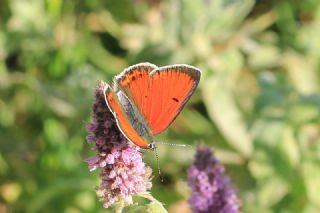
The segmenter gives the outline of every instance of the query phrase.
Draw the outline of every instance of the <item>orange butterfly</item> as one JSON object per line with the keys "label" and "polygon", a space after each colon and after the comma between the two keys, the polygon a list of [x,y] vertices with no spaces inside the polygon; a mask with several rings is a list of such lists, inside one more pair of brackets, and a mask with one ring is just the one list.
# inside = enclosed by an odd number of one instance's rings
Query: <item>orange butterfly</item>
{"label": "orange butterfly", "polygon": [[201,72],[198,68],[188,65],[180,64],[162,67],[158,67],[150,63],[141,63],[129,67],[115,77],[113,88],[107,84],[104,91],[105,100],[110,110],[113,114],[117,122],[118,127],[127,139],[138,146],[144,149],[156,149],[154,136],[164,131],[174,120],[188,101],[195,90],[200,80]]}

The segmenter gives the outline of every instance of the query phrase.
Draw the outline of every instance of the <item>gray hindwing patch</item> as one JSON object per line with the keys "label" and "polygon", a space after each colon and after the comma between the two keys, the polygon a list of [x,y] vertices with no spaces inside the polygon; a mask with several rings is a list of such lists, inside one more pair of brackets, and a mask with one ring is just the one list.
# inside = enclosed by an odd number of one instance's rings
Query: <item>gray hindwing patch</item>
{"label": "gray hindwing patch", "polygon": [[126,95],[122,91],[118,91],[117,94],[119,100],[122,105],[127,116],[133,128],[137,131],[140,136],[144,137],[149,135],[148,132],[146,125],[144,123],[146,122],[144,122],[140,112],[138,110],[131,102]]}

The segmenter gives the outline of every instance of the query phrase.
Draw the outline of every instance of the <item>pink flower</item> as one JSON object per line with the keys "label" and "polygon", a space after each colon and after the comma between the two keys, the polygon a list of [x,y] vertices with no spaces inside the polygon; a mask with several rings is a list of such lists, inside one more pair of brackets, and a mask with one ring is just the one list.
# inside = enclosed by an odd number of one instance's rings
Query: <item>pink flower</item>
{"label": "pink flower", "polygon": [[101,81],[96,89],[96,97],[93,106],[93,121],[87,125],[87,131],[91,134],[87,136],[87,142],[95,144],[96,156],[87,159],[90,172],[100,168],[101,170],[100,175],[101,183],[96,192],[98,197],[102,201],[105,208],[109,207],[121,199],[129,204],[132,200],[132,196],[144,193],[151,188],[152,184],[150,180],[151,178],[152,170],[146,166],[142,159],[142,155],[134,144],[128,142],[117,127],[115,119],[109,110],[104,99],[103,91],[106,84]]}
{"label": "pink flower", "polygon": [[188,173],[188,183],[192,191],[192,194],[189,200],[189,203],[194,213],[240,213],[240,202],[237,197],[234,189],[232,185],[229,177],[224,174],[224,168],[215,157],[208,147],[203,146],[199,146],[197,152],[195,160],[193,165],[189,168]]}

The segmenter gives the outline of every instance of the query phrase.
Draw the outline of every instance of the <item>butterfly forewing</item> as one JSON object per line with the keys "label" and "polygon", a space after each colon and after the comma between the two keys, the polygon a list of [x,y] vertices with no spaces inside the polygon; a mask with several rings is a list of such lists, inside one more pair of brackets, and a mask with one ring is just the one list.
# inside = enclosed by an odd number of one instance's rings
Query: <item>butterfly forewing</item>
{"label": "butterfly forewing", "polygon": [[122,90],[139,109],[144,108],[146,104],[149,91],[148,92],[149,85],[148,87],[149,81],[149,75],[153,70],[157,69],[157,66],[150,63],[142,63],[135,65],[131,66],[126,69],[120,74],[115,77],[115,90]]}
{"label": "butterfly forewing", "polygon": [[194,67],[186,65],[175,65],[158,68],[150,73],[149,92],[149,96],[148,101],[145,107],[141,109],[143,114],[147,117],[148,122],[153,134],[158,134],[165,130],[174,120],[187,102],[190,98],[199,82],[201,73],[200,70]]}

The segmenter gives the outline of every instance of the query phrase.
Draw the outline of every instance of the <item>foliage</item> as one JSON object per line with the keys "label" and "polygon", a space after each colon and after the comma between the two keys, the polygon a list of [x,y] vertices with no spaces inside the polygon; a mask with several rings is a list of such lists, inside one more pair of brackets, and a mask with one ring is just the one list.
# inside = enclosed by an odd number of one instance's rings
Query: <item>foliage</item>
{"label": "foliage", "polygon": [[[214,148],[219,159],[227,166],[227,170],[238,189],[244,212],[300,212],[311,213],[320,211],[320,126],[319,121],[320,93],[319,81],[320,41],[320,2],[315,0],[298,1],[294,0],[273,1],[259,0],[207,0],[121,1],[76,0],[72,1],[52,0],[5,0],[0,2],[0,211],[23,212],[105,212],[94,193],[98,181],[90,174],[84,160],[94,153],[85,141],[85,125],[90,119],[94,90],[100,79],[111,82],[112,77],[128,66],[139,62],[148,61],[159,66],[177,63],[191,64],[202,69],[203,75],[198,89],[190,102],[169,130],[157,138],[174,143],[194,144],[200,140]],[[162,183],[156,175],[153,179],[152,195],[165,204],[167,209],[172,212],[186,208],[186,201],[190,195],[186,182],[186,168],[190,166],[195,150],[162,146],[159,150],[162,171],[166,182]],[[146,152],[146,163],[156,170],[156,162],[152,153]]]}

